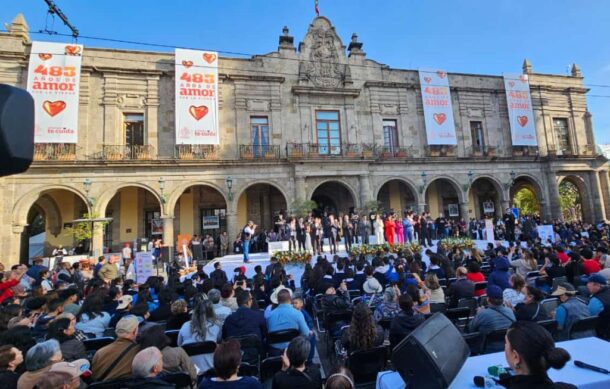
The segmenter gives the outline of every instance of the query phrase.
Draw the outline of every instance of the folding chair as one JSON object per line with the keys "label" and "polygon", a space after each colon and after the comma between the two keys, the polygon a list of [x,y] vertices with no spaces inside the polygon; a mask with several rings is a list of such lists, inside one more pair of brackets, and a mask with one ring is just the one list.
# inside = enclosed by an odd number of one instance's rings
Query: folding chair
{"label": "folding chair", "polygon": [[552,298],[548,298],[541,301],[541,306],[545,311],[549,318],[550,317],[552,316],[552,312],[556,310],[559,304],[559,299],[556,297],[550,297]]}
{"label": "folding chair", "polygon": [[503,346],[505,341],[505,336],[507,332],[508,328],[503,328],[505,329],[501,329],[495,330],[490,332],[485,335],[482,350],[482,354],[492,353],[500,351],[499,346],[500,342]]}
{"label": "folding chair", "polygon": [[600,318],[597,316],[593,316],[587,318],[581,319],[575,322],[570,329],[568,337],[570,339],[576,339],[585,337],[590,336],[596,336],[596,331]]}
{"label": "folding chair", "polygon": [[463,339],[465,340],[468,345],[470,349],[470,356],[480,355],[484,340],[483,334],[476,332],[472,333],[462,334]]}
{"label": "folding chair", "polygon": [[368,350],[356,351],[349,354],[346,363],[347,366],[353,374],[356,387],[358,387],[376,383],[377,373],[384,370],[387,364],[388,352],[386,346],[379,346]]}
{"label": "folding chair", "polygon": [[552,336],[555,340],[557,338],[557,334],[558,324],[556,320],[552,319],[548,320],[538,321],[537,323],[546,329]]}
{"label": "folding chair", "polygon": [[89,339],[84,340],[83,343],[87,352],[87,359],[91,360],[96,352],[100,349],[114,342],[116,340],[111,337],[102,337]]}
{"label": "folding chair", "polygon": [[213,354],[216,348],[216,343],[212,341],[203,341],[205,342],[200,342],[185,344],[181,346],[187,354],[187,355],[192,356],[207,354]]}
{"label": "folding chair", "polygon": [[165,335],[169,338],[171,342],[170,346],[173,347],[177,347],[177,343],[178,335],[180,330],[166,330],[165,333]]}
{"label": "folding chair", "polygon": [[160,379],[170,384],[174,384],[176,388],[185,388],[187,387],[193,389],[194,387],[193,382],[189,374],[182,372],[175,373],[168,373],[160,377]]}
{"label": "folding chair", "polygon": [[282,360],[281,356],[276,356],[272,357],[268,357],[261,362],[260,371],[260,380],[264,387],[265,387],[264,383],[268,380],[272,379],[275,374],[281,370],[282,366]]}
{"label": "folding chair", "polygon": [[470,309],[470,316],[474,316],[478,307],[478,300],[472,297],[470,298],[462,298],[458,300],[458,304],[457,307],[459,308],[466,307]]}
{"label": "folding chair", "polygon": [[281,330],[269,332],[267,336],[267,342],[269,345],[278,343],[282,343],[289,342],[296,337],[300,335],[299,329],[284,329],[286,330]]}

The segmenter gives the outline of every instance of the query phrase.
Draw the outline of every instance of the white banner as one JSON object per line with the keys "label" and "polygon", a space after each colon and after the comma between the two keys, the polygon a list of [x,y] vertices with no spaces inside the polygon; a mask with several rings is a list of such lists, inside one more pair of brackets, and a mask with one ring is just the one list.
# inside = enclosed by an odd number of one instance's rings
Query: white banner
{"label": "white banner", "polygon": [[450,91],[447,72],[440,70],[424,70],[420,69],[419,73],[427,139],[428,145],[457,145],[457,140],[453,115]]}
{"label": "white banner", "polygon": [[491,242],[492,243],[495,241],[494,228],[493,220],[491,219],[485,219],[485,233],[487,242]]}
{"label": "white banner", "polygon": [[32,42],[28,73],[27,90],[33,96],[35,103],[35,143],[77,143],[78,134],[79,88],[83,47],[82,45],[61,43],[41,42]]}
{"label": "white banner", "polygon": [[512,144],[516,146],[537,146],[537,139],[528,78],[527,75],[509,74],[504,74],[504,81],[507,99],[508,110],[512,139]]}
{"label": "white banner", "polygon": [[555,241],[555,235],[553,227],[553,225],[540,225],[536,227],[538,232],[539,238],[540,238],[543,245],[547,244],[547,240],[550,240],[553,244]]}
{"label": "white banner", "polygon": [[145,283],[148,278],[153,275],[154,268],[153,261],[152,253],[148,252],[137,252],[135,255],[134,265],[136,274],[136,283],[139,284]]}
{"label": "white banner", "polygon": [[210,52],[179,49],[175,49],[175,84],[176,95],[175,100],[176,144],[219,144],[218,107],[218,57],[216,52]]}

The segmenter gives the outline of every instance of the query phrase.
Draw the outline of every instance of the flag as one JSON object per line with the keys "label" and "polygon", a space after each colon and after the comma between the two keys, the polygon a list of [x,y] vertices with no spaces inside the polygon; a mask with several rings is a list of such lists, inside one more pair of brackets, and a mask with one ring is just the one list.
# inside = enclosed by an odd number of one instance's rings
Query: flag
{"label": "flag", "polygon": [[320,16],[319,8],[318,4],[318,0],[315,0],[315,10],[316,16]]}

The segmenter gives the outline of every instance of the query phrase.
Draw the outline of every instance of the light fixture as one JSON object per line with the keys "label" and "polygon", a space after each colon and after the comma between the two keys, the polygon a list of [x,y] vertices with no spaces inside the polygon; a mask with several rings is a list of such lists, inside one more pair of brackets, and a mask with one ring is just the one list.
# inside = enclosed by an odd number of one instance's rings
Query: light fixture
{"label": "light fixture", "polygon": [[164,195],[165,183],[165,179],[162,177],[160,177],[158,181],[159,185],[160,192],[162,204],[166,202],[165,193]]}
{"label": "light fixture", "polygon": [[469,182],[471,185],[473,180],[474,174],[471,169],[468,173]]}
{"label": "light fixture", "polygon": [[427,183],[427,175],[425,171],[424,171],[421,173],[422,185],[420,185],[420,193],[423,193],[426,185]]}
{"label": "light fixture", "polygon": [[83,184],[85,192],[88,205],[92,206],[95,200],[95,199],[89,196],[92,184],[92,182],[89,178],[85,178],[85,179],[83,182]]}
{"label": "light fixture", "polygon": [[232,201],[233,199],[232,186],[233,188],[233,180],[231,176],[227,176],[225,180],[225,183],[228,190],[228,197],[229,201]]}
{"label": "light fixture", "polygon": [[510,189],[513,184],[515,180],[516,174],[513,170],[511,170],[510,175],[510,180],[505,185],[505,189],[508,190]]}

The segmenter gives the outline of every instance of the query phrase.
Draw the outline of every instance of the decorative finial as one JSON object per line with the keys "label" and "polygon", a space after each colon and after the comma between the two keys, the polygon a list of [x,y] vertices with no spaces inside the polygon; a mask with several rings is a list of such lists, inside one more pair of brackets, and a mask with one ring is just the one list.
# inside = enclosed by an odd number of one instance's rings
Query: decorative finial
{"label": "decorative finial", "polygon": [[282,30],[284,36],[288,36],[289,32],[289,30],[287,26],[284,26]]}
{"label": "decorative finial", "polygon": [[575,63],[573,63],[571,69],[571,73],[572,77],[582,77],[582,73],[580,67]]}
{"label": "decorative finial", "polygon": [[532,66],[529,60],[529,59],[526,58],[523,63],[522,69],[524,74],[531,74],[532,72]]}

